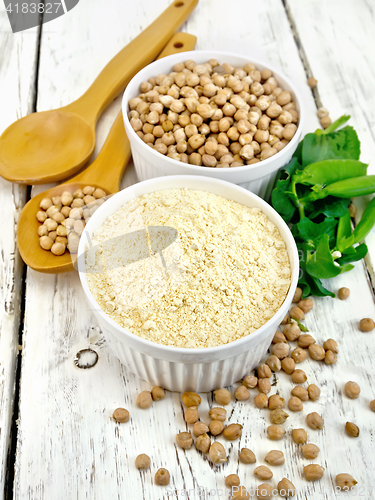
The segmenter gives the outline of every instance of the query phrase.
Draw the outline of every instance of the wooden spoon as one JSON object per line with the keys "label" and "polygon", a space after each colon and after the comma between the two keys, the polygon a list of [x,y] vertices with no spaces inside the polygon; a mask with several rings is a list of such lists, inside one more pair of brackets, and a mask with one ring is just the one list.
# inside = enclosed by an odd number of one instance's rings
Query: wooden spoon
{"label": "wooden spoon", "polygon": [[[36,195],[27,203],[21,212],[17,228],[17,243],[22,258],[27,265],[38,271],[48,273],[60,273],[74,270],[71,254],[67,250],[62,256],[56,256],[49,251],[43,250],[40,246],[37,232],[40,225],[36,218],[36,213],[40,210],[39,205],[42,199],[47,197],[60,196],[65,190],[71,193],[88,185],[100,188],[109,194],[119,191],[119,185],[125,168],[131,155],[130,144],[125,132],[122,114],[120,111],[98,156],[88,168],[67,182]],[[177,33],[172,38],[158,58],[181,52],[194,50],[196,42],[196,37],[186,33]]]}
{"label": "wooden spoon", "polygon": [[23,184],[40,184],[59,181],[75,174],[89,159],[95,148],[95,125],[101,113],[109,104],[126,86],[129,81],[137,72],[156,58],[172,36],[181,26],[197,4],[199,0],[175,0],[152,24],[133,40],[110,61],[84,95],[69,105],[53,110],[31,114],[16,121],[5,130],[0,138],[0,175],[7,180]]}

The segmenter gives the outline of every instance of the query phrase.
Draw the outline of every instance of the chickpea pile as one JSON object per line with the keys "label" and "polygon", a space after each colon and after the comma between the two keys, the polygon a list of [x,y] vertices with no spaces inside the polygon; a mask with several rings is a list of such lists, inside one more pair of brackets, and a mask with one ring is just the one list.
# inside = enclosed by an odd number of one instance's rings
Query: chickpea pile
{"label": "chickpea pile", "polygon": [[71,253],[77,253],[79,240],[85,226],[91,216],[104,201],[104,197],[108,195],[101,189],[90,186],[86,186],[82,189],[76,190],[73,194],[68,191],[63,192],[61,196],[57,196],[50,198],[43,198],[40,203],[40,211],[37,212],[36,217],[41,224],[38,229],[39,242],[42,249],[50,251],[57,256],[63,255],[67,249]]}
{"label": "chickpea pile", "polygon": [[259,71],[251,62],[240,68],[212,59],[207,63],[197,64],[192,60],[176,64],[169,75],[161,74],[140,84],[141,94],[129,101],[129,120],[133,129],[142,140],[156,151],[173,159],[199,166],[222,168],[250,165],[269,158],[281,151],[295,135],[299,116],[291,93],[281,88],[270,70],[266,69]]}

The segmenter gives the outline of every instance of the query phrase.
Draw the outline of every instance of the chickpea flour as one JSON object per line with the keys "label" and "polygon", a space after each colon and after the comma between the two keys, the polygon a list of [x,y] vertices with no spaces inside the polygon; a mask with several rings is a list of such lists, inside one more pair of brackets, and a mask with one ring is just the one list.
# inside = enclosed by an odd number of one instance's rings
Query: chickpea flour
{"label": "chickpea flour", "polygon": [[[97,249],[94,258],[88,254],[86,259],[88,284],[95,299],[106,314],[122,327],[143,338],[160,344],[188,348],[203,348],[226,344],[250,334],[261,327],[279,310],[287,295],[291,282],[290,264],[285,244],[277,228],[260,209],[248,207],[205,191],[182,189],[169,189],[148,194],[129,201],[108,218],[102,226],[93,233],[92,246]],[[151,226],[169,227],[178,230],[178,237],[161,253],[116,268],[110,260],[121,254],[121,248],[114,249],[110,258],[102,253],[107,241]]]}

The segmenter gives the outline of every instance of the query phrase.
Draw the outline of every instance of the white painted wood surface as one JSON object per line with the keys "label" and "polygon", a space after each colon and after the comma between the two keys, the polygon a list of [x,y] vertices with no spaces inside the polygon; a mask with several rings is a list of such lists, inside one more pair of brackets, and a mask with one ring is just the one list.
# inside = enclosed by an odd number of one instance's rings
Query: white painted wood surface
{"label": "white painted wood surface", "polygon": [[[302,467],[308,463],[288,436],[278,443],[267,440],[268,412],[256,409],[252,400],[244,403],[232,403],[228,408],[229,421],[244,424],[242,439],[231,443],[222,441],[229,452],[228,463],[216,469],[194,449],[185,452],[175,447],[174,434],[185,429],[179,393],[171,394],[148,410],[139,410],[135,404],[137,393],[150,387],[128,372],[111,353],[84,302],[77,276],[73,273],[57,276],[42,275],[28,269],[22,363],[20,411],[14,490],[14,499],[96,499],[229,498],[218,493],[224,489],[224,476],[238,471],[243,485],[252,489],[260,483],[253,474],[254,466],[238,465],[238,449],[245,446],[254,450],[261,465],[268,450],[279,449],[285,451],[286,465],[273,468],[274,478],[269,482],[274,485],[285,475],[297,485],[299,499],[325,499],[342,498],[333,492],[334,476],[340,472],[351,472],[363,488],[363,498],[374,498],[372,477],[375,463],[374,416],[369,409],[369,401],[375,398],[375,377],[372,359],[374,333],[364,334],[358,331],[358,321],[363,317],[375,317],[374,299],[363,263],[358,263],[353,271],[330,282],[329,286],[335,291],[341,286],[348,286],[353,292],[346,303],[330,298],[317,300],[315,310],[308,315],[306,323],[320,344],[328,337],[336,338],[340,345],[339,362],[333,367],[307,361],[301,367],[307,372],[309,383],[316,382],[322,389],[321,401],[306,403],[303,414],[291,414],[285,429],[305,426],[304,418],[309,411],[317,411],[325,417],[326,425],[322,432],[308,430],[309,440],[322,448],[317,461],[327,469],[322,482],[311,484],[303,480]],[[69,103],[84,91],[107,61],[146,26],[169,4],[169,0],[144,0],[140,2],[83,0],[68,14],[43,26],[38,86],[38,111]],[[198,49],[224,49],[264,58],[280,68],[298,84],[304,96],[308,117],[305,132],[316,129],[315,105],[282,0],[258,1],[200,0],[199,6],[182,29],[198,36]],[[333,59],[329,49],[322,53],[312,51],[310,40],[305,48],[309,64],[319,81],[319,91],[323,101],[331,110],[332,116],[343,114],[352,94],[337,99],[335,107],[326,102],[324,91],[332,98],[335,91],[335,74],[330,67],[317,74],[325,58]],[[367,75],[366,57],[373,57],[370,50],[364,56],[363,49],[353,42],[345,51],[335,50],[335,62],[345,74],[357,63]],[[354,19],[350,1],[329,3],[326,12],[336,32],[345,39],[345,27]],[[320,12],[321,21],[322,4],[309,0],[299,4],[293,0],[287,4],[295,19],[301,39],[317,28],[302,19],[304,10]],[[93,369],[78,370],[72,361],[76,353],[87,346],[99,352],[99,362]],[[153,485],[153,475],[159,467],[167,467],[172,475],[171,485],[179,494],[167,497],[168,490]],[[120,106],[118,99],[103,116],[98,128],[98,144],[99,148]],[[343,394],[343,384],[350,379],[358,381],[363,389],[359,400],[350,402]],[[129,408],[132,421],[122,425],[115,424],[109,416],[118,405]],[[372,27],[367,3],[356,4],[356,26]],[[138,453],[148,453],[152,460],[151,470],[140,473],[135,469],[134,459]],[[287,400],[291,387],[289,377],[281,373],[274,388]],[[345,436],[344,425],[347,420],[355,421],[362,430],[358,441]],[[213,405],[211,394],[202,395],[201,418],[208,423],[208,408]],[[1,427],[0,450],[4,457],[8,429]],[[362,136],[367,151],[371,155],[375,148],[370,134]],[[133,183],[136,177],[129,168],[123,180],[123,186]],[[8,362],[6,381],[9,394],[14,375]],[[359,85],[357,95],[361,103],[368,94],[367,87]],[[26,113],[25,100],[8,103],[12,111],[24,103],[21,113]],[[14,237],[11,232],[6,245],[14,248]],[[4,405],[8,416],[11,408],[9,395]],[[23,68],[20,80],[25,86],[27,74]],[[18,81],[18,75],[13,71],[5,75]],[[3,195],[11,207],[10,190]],[[1,26],[6,26],[7,18],[0,18]],[[208,489],[202,494],[197,493],[199,487]],[[16,345],[14,333],[12,339],[13,353]],[[4,367],[1,348],[0,367]],[[352,120],[357,128],[363,123]],[[31,53],[26,64],[31,64]]]}
{"label": "white painted wood surface", "polygon": [[[0,498],[5,487],[8,455],[10,444],[11,429],[14,406],[14,398],[16,369],[18,354],[18,343],[22,272],[22,264],[15,243],[16,225],[20,211],[25,201],[26,188],[11,184],[0,178],[0,219],[1,223],[0,242],[0,301],[1,305],[0,316]],[[1,49],[0,66],[0,93],[1,97],[0,134],[11,123],[18,118],[31,112],[34,98],[38,30],[31,30],[27,33],[14,36],[11,30],[4,7],[0,11],[0,45]]]}

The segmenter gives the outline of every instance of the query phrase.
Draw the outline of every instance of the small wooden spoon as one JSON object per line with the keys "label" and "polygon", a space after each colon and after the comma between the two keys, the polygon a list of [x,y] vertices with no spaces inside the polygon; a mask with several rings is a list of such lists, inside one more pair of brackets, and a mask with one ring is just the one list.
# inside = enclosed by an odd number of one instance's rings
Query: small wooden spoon
{"label": "small wooden spoon", "polygon": [[[65,191],[72,193],[88,185],[103,189],[108,195],[119,191],[119,185],[125,168],[131,156],[130,144],[125,132],[122,113],[120,111],[98,156],[88,168],[67,182],[36,195],[26,204],[20,215],[17,228],[17,243],[22,258],[27,265],[38,271],[46,273],[60,273],[74,270],[71,254],[67,250],[62,256],[56,256],[49,251],[43,250],[40,246],[37,232],[40,225],[36,218],[36,213],[40,210],[39,206],[42,199],[47,197],[60,196]],[[194,50],[196,42],[196,36],[185,33],[176,33],[166,46],[159,58],[180,52]]]}
{"label": "small wooden spoon", "polygon": [[55,110],[33,113],[16,121],[5,130],[0,138],[0,175],[7,180],[23,184],[40,184],[59,181],[75,174],[89,159],[95,148],[95,125],[101,113],[109,104],[125,87],[131,78],[141,69],[155,59],[172,36],[181,26],[198,3],[198,0],[175,0],[152,24],[133,40],[110,61],[82,97],[70,104]]}

